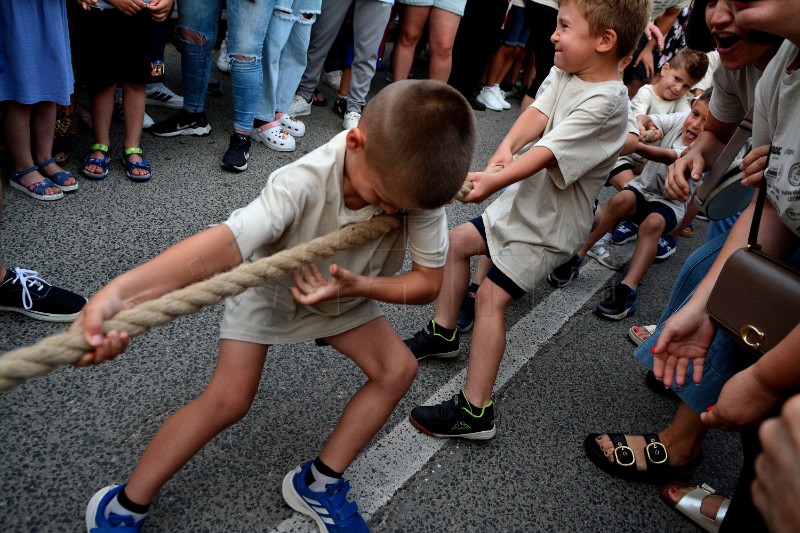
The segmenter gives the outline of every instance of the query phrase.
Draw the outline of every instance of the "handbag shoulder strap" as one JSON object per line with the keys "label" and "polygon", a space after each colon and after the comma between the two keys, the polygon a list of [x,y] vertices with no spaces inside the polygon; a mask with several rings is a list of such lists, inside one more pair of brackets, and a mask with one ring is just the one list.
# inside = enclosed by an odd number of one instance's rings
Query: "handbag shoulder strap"
{"label": "handbag shoulder strap", "polygon": [[717,159],[706,177],[699,187],[695,190],[695,195],[701,203],[705,203],[706,198],[716,187],[723,177],[726,171],[748,139],[751,135],[752,129],[753,107],[751,106],[746,115],[740,122],[736,130],[727,144]]}
{"label": "handbag shoulder strap", "polygon": [[758,233],[759,229],[761,216],[765,202],[767,189],[766,178],[766,173],[769,163],[769,156],[768,154],[764,173],[759,188],[756,206],[754,211],[748,238],[748,249],[755,250],[759,250],[760,246],[757,242]]}

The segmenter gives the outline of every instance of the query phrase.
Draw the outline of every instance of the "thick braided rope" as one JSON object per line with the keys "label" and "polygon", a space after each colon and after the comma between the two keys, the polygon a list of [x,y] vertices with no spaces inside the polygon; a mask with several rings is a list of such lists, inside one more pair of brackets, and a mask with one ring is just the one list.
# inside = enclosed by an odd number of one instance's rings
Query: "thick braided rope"
{"label": "thick braided rope", "polygon": [[[332,256],[336,251],[350,249],[398,228],[401,222],[394,216],[383,215],[345,227],[301,245],[285,250],[251,263],[245,263],[232,270],[139,304],[132,308],[122,311],[103,323],[103,331],[117,330],[127,332],[132,336],[138,336],[157,326],[165,324],[179,317],[190,315],[205,307],[214,305],[249,288],[263,285],[306,264],[313,263]],[[75,363],[85,353],[93,349],[79,332],[66,332],[45,338],[31,346],[9,351],[0,357],[0,392],[9,391],[30,378],[43,376],[51,372],[58,366]],[[455,198],[463,199],[472,187],[466,181]]]}

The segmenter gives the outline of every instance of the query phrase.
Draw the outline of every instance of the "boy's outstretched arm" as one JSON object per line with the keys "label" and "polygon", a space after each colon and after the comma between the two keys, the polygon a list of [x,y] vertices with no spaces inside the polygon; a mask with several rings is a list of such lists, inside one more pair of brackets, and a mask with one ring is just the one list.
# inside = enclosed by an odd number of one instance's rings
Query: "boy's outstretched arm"
{"label": "boy's outstretched arm", "polygon": [[678,159],[678,155],[676,151],[672,149],[664,148],[639,142],[636,153],[649,160],[661,163],[666,165],[670,165]]}
{"label": "boy's outstretched arm", "polygon": [[425,267],[412,262],[412,270],[397,276],[387,277],[374,277],[357,275],[334,264],[330,265],[329,270],[330,277],[326,278],[316,265],[308,265],[292,274],[295,285],[291,290],[294,300],[304,305],[312,305],[323,301],[351,297],[362,297],[389,303],[417,305],[430,303],[437,297],[442,281],[443,267],[435,268]]}
{"label": "boy's outstretched arm", "polygon": [[224,223],[207,229],[172,246],[151,260],[115,278],[89,299],[80,316],[70,329],[82,332],[86,341],[96,349],[84,355],[75,365],[82,366],[99,363],[117,356],[127,348],[128,333],[113,331],[103,334],[102,323],[122,310],[132,307],[141,302],[154,299],[174,290],[184,287],[235,267],[242,262],[242,257],[232,231]]}
{"label": "boy's outstretched arm", "polygon": [[497,191],[512,184],[527,178],[544,168],[551,166],[557,163],[555,156],[549,148],[535,146],[497,172],[472,172],[468,174],[467,179],[472,185],[472,189],[462,202],[467,203],[476,203],[481,202]]}

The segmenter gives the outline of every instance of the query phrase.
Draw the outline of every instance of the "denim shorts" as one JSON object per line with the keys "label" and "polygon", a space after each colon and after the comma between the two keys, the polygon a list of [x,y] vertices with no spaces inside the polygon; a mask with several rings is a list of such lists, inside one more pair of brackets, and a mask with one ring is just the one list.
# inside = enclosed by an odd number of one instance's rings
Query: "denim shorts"
{"label": "denim shorts", "polygon": [[[497,267],[493,265],[487,274],[487,278],[496,284],[516,300],[525,295],[526,291],[521,288],[507,276]],[[485,243],[487,242],[486,231],[484,222],[481,215],[470,220],[479,232]],[[491,257],[487,251],[487,257]],[[487,249],[488,251],[488,242]]]}
{"label": "denim shorts", "polygon": [[507,15],[501,39],[501,43],[508,46],[516,46],[525,47],[527,43],[530,33],[526,20],[525,8],[517,6],[512,6]]}
{"label": "denim shorts", "polygon": [[428,7],[435,7],[458,15],[463,16],[467,0],[397,0],[398,3],[411,6]]}

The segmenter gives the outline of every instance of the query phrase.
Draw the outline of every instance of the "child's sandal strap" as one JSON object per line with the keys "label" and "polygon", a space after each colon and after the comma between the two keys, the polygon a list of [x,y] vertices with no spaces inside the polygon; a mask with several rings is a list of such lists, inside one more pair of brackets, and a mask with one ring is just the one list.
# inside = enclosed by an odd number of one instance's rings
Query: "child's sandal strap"
{"label": "child's sandal strap", "polygon": [[39,166],[35,165],[30,167],[29,167],[12,173],[11,177],[12,179],[16,179],[22,176],[31,172],[39,170]]}
{"label": "child's sandal strap", "polygon": [[37,167],[40,169],[47,166],[52,163],[56,162],[55,156],[51,158],[46,160],[38,164]]}
{"label": "child's sandal strap", "polygon": [[90,150],[94,151],[98,151],[103,152],[106,156],[110,148],[108,146],[100,143],[94,143],[89,146]]}
{"label": "child's sandal strap", "polygon": [[139,147],[130,147],[124,149],[124,155],[127,156],[134,155],[134,154],[138,155],[142,155],[143,154],[143,150]]}

